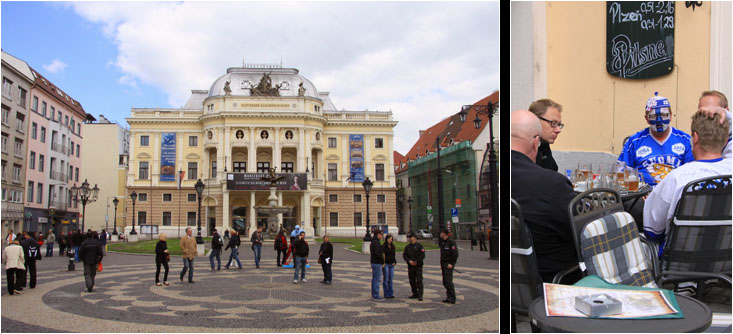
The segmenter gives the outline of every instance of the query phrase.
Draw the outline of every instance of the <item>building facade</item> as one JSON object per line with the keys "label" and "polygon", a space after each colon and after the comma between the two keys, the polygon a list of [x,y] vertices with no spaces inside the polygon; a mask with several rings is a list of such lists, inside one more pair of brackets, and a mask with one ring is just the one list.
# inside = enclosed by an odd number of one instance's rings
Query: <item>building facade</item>
{"label": "building facade", "polygon": [[257,225],[267,228],[266,216],[257,212],[256,207],[268,205],[269,187],[262,179],[273,167],[284,179],[278,184],[277,197],[278,205],[290,207],[290,211],[279,215],[279,222],[288,230],[300,224],[308,235],[364,235],[366,223],[366,197],[361,183],[366,176],[375,183],[370,198],[370,223],[396,227],[394,162],[392,156],[394,122],[391,112],[367,111],[337,111],[326,92],[318,92],[315,86],[295,69],[276,66],[249,66],[230,68],[206,90],[193,90],[189,101],[180,109],[132,109],[129,119],[131,145],[129,171],[127,175],[127,199],[133,191],[137,194],[137,202],[126,205],[126,234],[132,229],[133,209],[136,224],[157,225],[158,231],[177,236],[185,227],[198,225],[198,197],[194,185],[200,178],[205,186],[201,196],[201,234],[208,235],[213,230],[235,229],[249,234]]}
{"label": "building facade", "polygon": [[2,56],[2,146],[2,232],[3,238],[11,228],[16,233],[23,231],[26,177],[26,166],[27,162],[26,153],[28,142],[28,118],[29,94],[33,80],[33,75],[27,63],[3,51]]}
{"label": "building facade", "polygon": [[[127,197],[125,193],[125,184],[127,175],[130,141],[129,129],[118,124],[111,122],[100,114],[98,121],[83,123],[82,128],[85,135],[82,141],[82,166],[93,166],[93,168],[83,168],[80,180],[88,180],[90,187],[96,184],[99,189],[97,202],[87,204],[85,212],[86,218],[85,225],[86,229],[100,230],[105,229],[110,233],[114,232],[115,216],[118,233],[124,224],[125,205]],[[114,198],[118,199],[117,211],[115,212]]]}

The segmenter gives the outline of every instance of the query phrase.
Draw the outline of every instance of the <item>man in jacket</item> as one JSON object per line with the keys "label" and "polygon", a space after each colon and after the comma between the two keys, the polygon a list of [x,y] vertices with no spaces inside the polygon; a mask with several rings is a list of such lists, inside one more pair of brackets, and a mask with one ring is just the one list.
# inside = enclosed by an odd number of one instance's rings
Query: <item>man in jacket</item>
{"label": "man in jacket", "polygon": [[[281,268],[286,259],[286,253],[288,248],[288,244],[284,234],[287,233],[282,229],[277,235],[274,244],[274,249],[277,253],[277,266]],[[280,258],[282,254],[282,259]]]}
{"label": "man in jacket", "polygon": [[20,290],[22,290],[21,284],[22,274],[24,269],[25,257],[23,248],[19,244],[19,242],[11,232],[9,239],[10,244],[4,249],[2,256],[2,261],[5,265],[7,282],[7,287],[9,295],[20,294]]}
{"label": "man in jacket", "polygon": [[77,229],[72,236],[72,240],[73,246],[75,253],[75,262],[80,262],[79,257],[79,250],[80,246],[84,240],[80,230],[78,229]]}
{"label": "man in jacket", "polygon": [[413,299],[417,297],[419,301],[423,301],[423,277],[422,273],[423,265],[423,261],[425,257],[425,251],[423,247],[417,240],[415,233],[410,233],[408,236],[409,240],[409,244],[405,246],[403,253],[403,259],[407,262],[408,270],[408,276],[412,294],[409,298]]}
{"label": "man in jacket", "polygon": [[191,227],[186,227],[186,235],[180,241],[180,247],[182,252],[183,264],[183,268],[180,274],[180,280],[183,281],[183,277],[188,269],[188,283],[195,283],[193,280],[194,263],[194,259],[196,255],[197,251],[197,246],[195,238],[192,237],[192,231]]}
{"label": "man in jacket", "polygon": [[218,266],[217,265],[217,270],[220,270],[221,265],[220,256],[221,250],[223,246],[223,241],[221,237],[218,233],[216,229],[214,229],[212,237],[212,249],[209,258],[211,267],[211,271],[213,271],[215,266],[214,265],[214,258],[216,258]]}
{"label": "man in jacket", "polygon": [[[24,251],[25,263],[25,268],[30,281],[28,286],[32,289],[35,288],[37,280],[36,269],[36,260],[41,258],[40,247],[35,239],[29,236],[29,235],[26,231],[24,234],[24,239],[21,243]],[[24,277],[22,284],[23,288],[27,285]]]}
{"label": "man in jacket", "polygon": [[239,236],[236,231],[232,231],[231,237],[229,240],[228,244],[225,249],[225,251],[230,248],[232,249],[230,255],[229,260],[226,266],[226,269],[230,269],[229,268],[232,263],[232,260],[235,259],[237,263],[239,269],[242,269],[242,266],[238,256],[238,248],[241,243]]}
{"label": "man in jacket", "polygon": [[440,259],[443,284],[446,289],[447,298],[442,302],[447,303],[455,304],[456,297],[453,282],[453,270],[458,257],[458,250],[455,241],[449,238],[451,232],[447,230],[441,230],[440,237],[443,241],[440,253]]}
{"label": "man in jacket", "polygon": [[321,263],[324,275],[324,279],[319,283],[331,284],[332,277],[332,273],[331,269],[333,253],[333,245],[329,241],[329,236],[324,236],[319,252],[319,258],[318,262]]}
{"label": "man in jacket", "polygon": [[305,276],[307,259],[309,252],[309,247],[305,239],[305,232],[301,231],[299,235],[298,240],[294,243],[293,247],[294,251],[294,266],[295,270],[294,275],[294,283],[297,284],[299,280],[297,279],[299,270],[301,270],[301,282],[307,283]]}
{"label": "man in jacket", "polygon": [[380,241],[382,238],[382,230],[376,230],[372,239],[370,246],[370,251],[371,257],[370,261],[372,270],[372,296],[373,300],[378,301],[382,301],[383,299],[379,294],[379,288],[381,280],[382,272],[382,268],[384,265],[384,258]]}
{"label": "man in jacket", "polygon": [[84,273],[85,281],[88,292],[92,292],[97,269],[97,264],[102,261],[103,257],[102,245],[98,239],[98,234],[94,230],[80,246],[78,255],[84,264]]}
{"label": "man in jacket", "polygon": [[262,227],[258,226],[256,230],[251,235],[252,248],[254,255],[254,259],[257,269],[259,266],[262,244],[263,244]]}
{"label": "man in jacket", "polygon": [[106,250],[107,238],[108,235],[105,230],[102,230],[101,234],[99,235],[99,239],[102,247],[103,253],[104,254],[106,255],[107,249]]}
{"label": "man in jacket", "polygon": [[52,229],[49,229],[48,234],[46,238],[46,246],[47,244],[46,253],[46,257],[52,257],[53,255],[53,250],[54,244],[56,240],[56,237]]}

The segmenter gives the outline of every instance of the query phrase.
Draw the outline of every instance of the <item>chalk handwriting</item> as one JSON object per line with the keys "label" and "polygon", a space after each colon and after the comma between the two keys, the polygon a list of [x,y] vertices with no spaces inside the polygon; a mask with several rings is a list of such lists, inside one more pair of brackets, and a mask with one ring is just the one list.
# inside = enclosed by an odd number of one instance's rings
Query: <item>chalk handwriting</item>
{"label": "chalk handwriting", "polygon": [[640,46],[639,42],[632,43],[628,36],[621,34],[612,39],[612,53],[611,68],[613,73],[623,78],[632,77],[638,74],[639,72],[658,64],[663,63],[672,59],[672,55],[667,52],[666,44],[664,40],[659,40],[649,44]]}
{"label": "chalk handwriting", "polygon": [[639,22],[640,26],[643,30],[664,29],[669,29],[674,28],[674,6],[672,1],[651,1],[649,2],[642,2],[639,9],[631,12],[623,12],[619,2],[613,2],[609,9],[609,14],[611,14],[612,24],[632,22]]}

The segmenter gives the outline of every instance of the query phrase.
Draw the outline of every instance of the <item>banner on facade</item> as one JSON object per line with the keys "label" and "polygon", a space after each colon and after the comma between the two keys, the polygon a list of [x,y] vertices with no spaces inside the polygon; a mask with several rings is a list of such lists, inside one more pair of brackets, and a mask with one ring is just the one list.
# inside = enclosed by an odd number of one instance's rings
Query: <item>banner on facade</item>
{"label": "banner on facade", "polygon": [[175,181],[175,170],[176,148],[176,133],[161,133],[161,149],[160,172],[160,181]]}
{"label": "banner on facade", "polygon": [[[269,190],[270,182],[262,179],[262,178],[269,177],[269,173],[227,173],[227,190]],[[307,189],[307,173],[276,173],[278,177],[282,176],[283,178],[277,181],[277,190],[293,190],[295,191]]]}
{"label": "banner on facade", "polygon": [[364,141],[363,135],[349,135],[349,145],[350,149],[349,153],[350,161],[350,171],[352,176],[350,180],[352,182],[363,182],[365,178],[364,171]]}

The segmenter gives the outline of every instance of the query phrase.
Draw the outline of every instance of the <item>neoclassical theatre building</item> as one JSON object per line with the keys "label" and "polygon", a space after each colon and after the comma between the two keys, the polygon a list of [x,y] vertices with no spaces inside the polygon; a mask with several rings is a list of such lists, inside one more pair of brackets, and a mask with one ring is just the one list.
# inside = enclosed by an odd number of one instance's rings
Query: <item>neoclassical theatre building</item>
{"label": "neoclassical theatre building", "polygon": [[292,208],[279,216],[282,226],[290,230],[297,224],[303,226],[308,236],[324,235],[363,236],[366,230],[367,200],[362,183],[367,176],[374,184],[369,197],[370,225],[386,225],[390,233],[397,233],[396,183],[393,156],[393,127],[397,124],[391,112],[337,110],[326,92],[321,92],[296,69],[273,65],[246,65],[229,69],[206,90],[194,90],[184,107],[179,109],[151,108],[133,108],[127,121],[130,125],[130,160],[126,183],[127,200],[124,231],[127,235],[132,229],[134,211],[129,195],[135,191],[134,217],[137,233],[154,233],[156,228],[171,237],[184,236],[186,226],[192,226],[196,235],[198,208],[197,193],[194,186],[199,178],[205,184],[201,204],[201,234],[207,236],[216,228],[221,234],[226,229],[243,231],[249,235],[258,225],[267,228],[267,216],[258,214],[255,207],[268,205],[269,183],[261,180],[273,166],[281,178],[277,187],[278,204]]}

